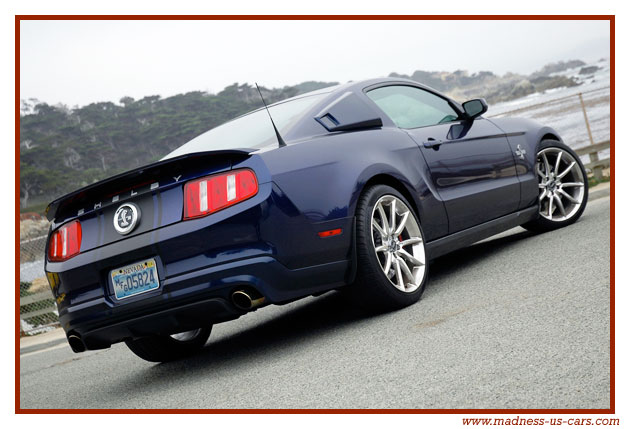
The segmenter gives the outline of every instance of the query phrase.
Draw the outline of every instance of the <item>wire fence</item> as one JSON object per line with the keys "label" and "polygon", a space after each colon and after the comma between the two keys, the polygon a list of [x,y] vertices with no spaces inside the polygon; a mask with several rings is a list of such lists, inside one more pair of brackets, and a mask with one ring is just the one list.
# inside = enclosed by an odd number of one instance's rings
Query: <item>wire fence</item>
{"label": "wire fence", "polygon": [[42,260],[44,255],[47,235],[43,235],[41,236],[21,241],[20,244],[20,264],[31,262],[39,260]]}
{"label": "wire fence", "polygon": [[44,332],[59,325],[59,318],[55,300],[49,288],[36,292],[31,291],[32,283],[26,282],[20,282],[20,329],[22,334],[29,335]]}
{"label": "wire fence", "polygon": [[20,241],[20,306],[21,332],[25,335],[30,335],[46,331],[59,324],[58,314],[54,298],[49,286],[44,269],[44,259],[47,234]]}

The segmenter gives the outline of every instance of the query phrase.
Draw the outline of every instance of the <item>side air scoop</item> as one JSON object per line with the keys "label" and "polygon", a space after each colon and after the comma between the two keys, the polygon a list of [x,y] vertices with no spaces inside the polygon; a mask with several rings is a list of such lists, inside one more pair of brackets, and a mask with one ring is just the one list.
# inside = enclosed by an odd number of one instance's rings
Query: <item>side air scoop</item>
{"label": "side air scoop", "polygon": [[353,92],[347,92],[320,111],[314,118],[330,132],[355,130],[382,127],[383,123],[379,113]]}

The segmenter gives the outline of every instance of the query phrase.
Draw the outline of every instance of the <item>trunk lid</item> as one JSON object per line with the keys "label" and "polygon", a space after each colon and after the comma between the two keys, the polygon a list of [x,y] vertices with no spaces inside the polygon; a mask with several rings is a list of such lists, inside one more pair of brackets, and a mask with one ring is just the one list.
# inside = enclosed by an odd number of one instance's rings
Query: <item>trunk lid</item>
{"label": "trunk lid", "polygon": [[[229,170],[235,164],[249,157],[253,149],[233,149],[216,151],[192,153],[161,161],[120,174],[85,187],[57,199],[49,204],[46,210],[46,217],[53,222],[51,230],[72,219],[79,219],[83,230],[82,251],[90,249],[181,221],[183,208],[183,184],[191,179]],[[124,203],[133,203],[139,210],[137,227],[128,234],[122,235],[115,230],[113,221],[116,210]]]}

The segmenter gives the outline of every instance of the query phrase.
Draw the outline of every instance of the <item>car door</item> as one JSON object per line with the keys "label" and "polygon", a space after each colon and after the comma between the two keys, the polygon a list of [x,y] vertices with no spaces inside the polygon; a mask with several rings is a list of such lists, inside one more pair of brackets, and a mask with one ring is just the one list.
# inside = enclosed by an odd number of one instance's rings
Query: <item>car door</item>
{"label": "car door", "polygon": [[390,118],[399,127],[405,130],[419,146],[429,168],[432,181],[445,206],[449,221],[449,234],[489,221],[517,210],[520,202],[520,185],[512,152],[507,139],[503,132],[491,122],[482,118],[471,120],[461,120],[462,114],[452,102],[430,91],[410,85],[391,85],[372,89],[366,93]]}

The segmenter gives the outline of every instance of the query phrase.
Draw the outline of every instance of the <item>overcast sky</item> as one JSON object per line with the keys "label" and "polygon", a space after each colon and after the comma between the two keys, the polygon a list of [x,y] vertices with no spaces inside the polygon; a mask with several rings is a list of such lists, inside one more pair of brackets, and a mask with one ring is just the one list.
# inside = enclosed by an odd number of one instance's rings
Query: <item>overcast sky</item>
{"label": "overcast sky", "polygon": [[409,74],[418,69],[428,71],[465,69],[471,72],[488,70],[502,75],[508,71],[527,74],[550,62],[572,59],[594,60],[609,56],[609,23],[604,21],[287,21],[21,21],[20,90],[22,99],[35,98],[52,104],[83,105],[99,101],[117,101],[125,95],[138,99],[148,95],[168,96],[183,92],[199,90],[215,93],[235,82],[256,82],[267,87],[278,87],[310,80],[343,82],[387,75],[392,72]]}

